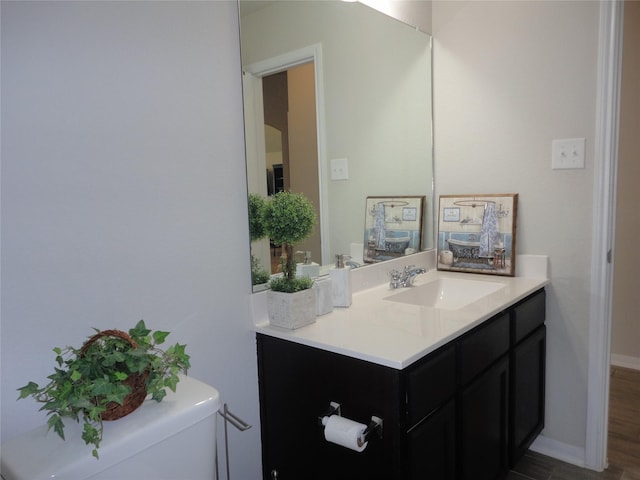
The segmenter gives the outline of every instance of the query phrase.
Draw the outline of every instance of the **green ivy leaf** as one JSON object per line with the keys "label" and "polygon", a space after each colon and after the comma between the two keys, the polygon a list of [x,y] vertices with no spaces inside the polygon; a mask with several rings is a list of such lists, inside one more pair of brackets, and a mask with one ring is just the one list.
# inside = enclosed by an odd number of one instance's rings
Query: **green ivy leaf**
{"label": "green ivy leaf", "polygon": [[92,419],[91,420],[99,422],[101,418],[101,414],[107,409],[103,406],[99,406],[93,405],[92,407],[88,409],[87,414],[88,418]]}
{"label": "green ivy leaf", "polygon": [[72,385],[70,381],[66,380],[62,385],[60,389],[57,393],[58,398],[66,398],[70,393],[72,389]]}
{"label": "green ivy leaf", "polygon": [[100,426],[100,430],[96,429],[93,425],[89,423],[85,423],[82,435],[82,439],[88,444],[92,444],[96,446],[92,451],[93,456],[98,459],[98,449],[100,442],[102,438],[102,429]]}
{"label": "green ivy leaf", "polygon": [[113,401],[121,405],[123,404],[126,397],[131,391],[131,389],[129,386],[122,384],[117,384],[119,385],[114,385],[112,390],[105,398],[105,403]]}
{"label": "green ivy leaf", "polygon": [[27,397],[31,395],[39,393],[40,390],[39,385],[31,381],[26,385],[17,389],[20,393],[18,399],[26,398]]}
{"label": "green ivy leaf", "polygon": [[179,380],[178,376],[174,374],[164,380],[164,385],[169,388],[174,392],[176,391],[176,387]]}
{"label": "green ivy leaf", "polygon": [[52,428],[63,440],[65,439],[64,432],[64,425],[61,419],[58,414],[54,414],[49,417],[48,423],[47,421],[49,431]]}
{"label": "green ivy leaf", "polygon": [[87,410],[93,408],[94,404],[85,398],[78,398],[71,402],[69,402],[74,408]]}
{"label": "green ivy leaf", "polygon": [[99,378],[94,381],[93,386],[91,390],[91,395],[96,396],[104,396],[110,394],[113,388],[111,383],[108,378]]}
{"label": "green ivy leaf", "polygon": [[145,324],[143,320],[140,320],[136,325],[134,328],[129,330],[129,333],[134,339],[139,340],[137,339],[142,339],[147,336],[151,333],[151,330],[147,329]]}
{"label": "green ivy leaf", "polygon": [[73,382],[75,382],[81,379],[82,378],[82,374],[77,370],[74,370],[71,375],[71,377],[70,377]]}
{"label": "green ivy leaf", "polygon": [[154,342],[157,345],[162,344],[170,333],[171,332],[157,331],[155,332],[152,334]]}
{"label": "green ivy leaf", "polygon": [[157,390],[153,392],[152,397],[152,399],[158,402],[160,402],[166,395],[166,394],[165,390],[161,389],[162,390]]}

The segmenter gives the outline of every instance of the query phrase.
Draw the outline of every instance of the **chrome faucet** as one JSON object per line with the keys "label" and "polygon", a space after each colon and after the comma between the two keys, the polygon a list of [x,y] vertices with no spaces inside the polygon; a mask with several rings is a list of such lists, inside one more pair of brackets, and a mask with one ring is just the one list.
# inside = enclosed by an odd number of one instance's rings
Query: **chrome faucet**
{"label": "chrome faucet", "polygon": [[408,287],[413,285],[414,280],[417,275],[425,273],[426,269],[421,267],[411,266],[405,266],[403,270],[401,271],[394,269],[389,272],[390,280],[390,288],[395,289],[402,287]]}

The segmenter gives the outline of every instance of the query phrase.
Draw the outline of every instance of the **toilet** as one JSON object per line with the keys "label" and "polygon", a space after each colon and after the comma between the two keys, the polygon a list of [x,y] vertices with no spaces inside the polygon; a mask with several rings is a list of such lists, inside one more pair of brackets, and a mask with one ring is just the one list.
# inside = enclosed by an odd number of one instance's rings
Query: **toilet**
{"label": "toilet", "polygon": [[98,450],[99,461],[91,455],[92,447],[85,444],[81,437],[82,425],[71,421],[65,424],[65,440],[43,426],[3,443],[0,450],[0,472],[3,480],[42,480],[46,479],[69,480],[216,480],[216,429],[217,413],[220,407],[220,397],[216,389],[198,380],[185,376],[181,376],[175,393],[168,390],[165,398],[160,402],[148,399],[136,410],[127,416],[118,420],[104,423],[103,439]]}

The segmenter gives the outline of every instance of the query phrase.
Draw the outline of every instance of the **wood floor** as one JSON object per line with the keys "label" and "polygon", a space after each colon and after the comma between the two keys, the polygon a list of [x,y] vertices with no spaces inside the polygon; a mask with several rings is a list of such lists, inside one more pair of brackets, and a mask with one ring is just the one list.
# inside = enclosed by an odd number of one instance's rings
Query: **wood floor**
{"label": "wood floor", "polygon": [[608,449],[609,468],[603,472],[596,472],[584,469],[532,452],[528,452],[515,468],[509,473],[508,480],[640,480],[640,371],[627,369],[619,367],[612,367],[610,387],[610,400]]}
{"label": "wood floor", "polygon": [[628,474],[624,479],[640,480],[640,371],[617,367],[612,367],[610,387],[610,403],[608,449],[609,464],[622,466]]}

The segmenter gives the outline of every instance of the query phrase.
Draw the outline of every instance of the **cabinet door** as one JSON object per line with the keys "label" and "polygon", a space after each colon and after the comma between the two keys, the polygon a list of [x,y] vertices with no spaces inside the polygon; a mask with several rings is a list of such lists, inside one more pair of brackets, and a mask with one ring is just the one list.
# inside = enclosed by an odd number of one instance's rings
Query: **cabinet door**
{"label": "cabinet door", "polygon": [[495,480],[504,478],[508,470],[508,424],[508,355],[506,355],[492,367],[476,379],[460,392],[458,402],[459,423],[457,428],[458,450],[457,466],[459,478],[463,480]]}
{"label": "cabinet door", "polygon": [[408,432],[408,480],[455,480],[455,400],[451,400],[434,412]]}
{"label": "cabinet door", "polygon": [[[274,469],[279,480],[345,479],[362,478],[391,480],[399,478],[400,437],[399,432],[400,390],[397,370],[268,336],[258,335],[259,382],[263,457],[263,478],[271,480]],[[364,452],[358,452],[327,442],[318,418],[327,412],[331,400],[341,404],[342,416],[367,424],[373,414],[384,420],[383,439],[373,437]]]}
{"label": "cabinet door", "polygon": [[277,479],[284,480],[300,478],[308,469],[308,465],[315,460],[312,455],[314,446],[308,447],[315,437],[317,420],[309,416],[311,411],[320,412],[324,406],[310,404],[313,400],[305,393],[313,388],[313,381],[307,373],[308,369],[304,361],[296,360],[295,349],[290,349],[286,342],[258,334],[258,361],[263,467],[263,480]]}
{"label": "cabinet door", "polygon": [[515,465],[542,429],[544,425],[545,403],[545,366],[546,344],[546,330],[544,324],[513,349],[511,359],[511,391],[510,400],[511,404],[510,435],[510,465]]}

